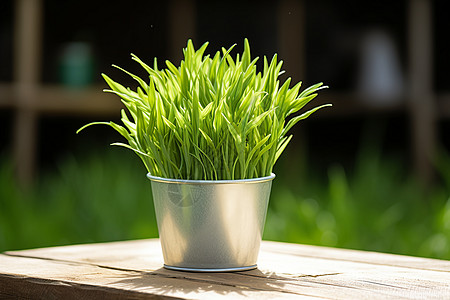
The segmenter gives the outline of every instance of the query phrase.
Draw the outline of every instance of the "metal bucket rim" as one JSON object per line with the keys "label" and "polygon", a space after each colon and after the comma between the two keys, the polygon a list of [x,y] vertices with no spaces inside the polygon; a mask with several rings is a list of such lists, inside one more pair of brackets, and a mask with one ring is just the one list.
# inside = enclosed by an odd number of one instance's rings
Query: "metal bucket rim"
{"label": "metal bucket rim", "polygon": [[271,181],[277,176],[273,173],[269,176],[247,179],[225,180],[193,180],[175,179],[152,176],[149,172],[146,177],[152,181],[166,183],[189,184],[229,184],[252,183],[259,183]]}

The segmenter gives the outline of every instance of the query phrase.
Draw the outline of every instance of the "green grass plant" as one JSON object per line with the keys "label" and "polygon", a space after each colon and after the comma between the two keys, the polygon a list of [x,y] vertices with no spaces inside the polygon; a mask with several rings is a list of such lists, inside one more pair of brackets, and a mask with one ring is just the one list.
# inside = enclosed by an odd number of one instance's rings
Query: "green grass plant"
{"label": "green grass plant", "polygon": [[178,68],[166,60],[167,69],[159,69],[156,58],[152,68],[133,54],[131,58],[148,72],[149,80],[147,81],[115,65],[139,83],[136,92],[114,81],[106,75],[102,74],[111,89],[106,91],[118,95],[128,111],[122,110],[121,114],[123,126],[112,122],[95,122],[82,127],[79,131],[92,124],[102,124],[109,125],[123,136],[128,142],[112,144],[131,149],[140,157],[151,175],[165,178],[214,180],[231,179],[246,179],[271,175],[275,163],[293,136],[287,134],[295,124],[326,105],[319,106],[297,115],[293,116],[318,95],[317,91],[325,87],[320,82],[300,92],[301,81],[290,88],[290,77],[281,85],[278,78],[282,73],[282,61],[278,61],[276,53],[270,62],[264,56],[262,72],[258,72],[256,64],[259,58],[251,59],[249,42],[245,40],[243,53],[234,59],[229,55],[233,48],[219,50],[213,57],[204,55],[208,42],[196,51],[190,39],[187,46],[183,51],[184,57]]}

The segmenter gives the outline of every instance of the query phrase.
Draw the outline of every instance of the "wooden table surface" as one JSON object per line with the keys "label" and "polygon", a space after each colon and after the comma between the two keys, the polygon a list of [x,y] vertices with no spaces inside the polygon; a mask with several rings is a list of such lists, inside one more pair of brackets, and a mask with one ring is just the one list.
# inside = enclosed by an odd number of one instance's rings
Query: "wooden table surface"
{"label": "wooden table surface", "polygon": [[158,239],[79,245],[7,252],[0,255],[0,298],[67,299],[156,299],[163,298],[204,299],[227,298],[231,299],[248,298],[262,299],[283,298],[369,299],[450,299],[450,261],[446,261],[387,254],[263,241],[258,262],[258,269],[243,272],[229,273],[195,273],[172,271],[162,268],[163,260]]}

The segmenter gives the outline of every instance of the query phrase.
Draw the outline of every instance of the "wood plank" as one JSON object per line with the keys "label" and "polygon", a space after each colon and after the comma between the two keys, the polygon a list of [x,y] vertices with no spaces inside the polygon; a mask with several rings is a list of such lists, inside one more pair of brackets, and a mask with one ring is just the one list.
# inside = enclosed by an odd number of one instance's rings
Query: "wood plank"
{"label": "wood plank", "polygon": [[[29,105],[36,101],[36,91],[41,72],[42,31],[43,11],[43,0],[17,0],[15,4],[14,31],[14,63],[14,85],[17,103],[24,105]],[[19,179],[22,184],[30,184],[34,176],[36,156],[35,154],[36,144],[36,139],[37,115],[35,111],[26,108],[23,110],[18,110],[15,115],[13,149],[16,172]]]}
{"label": "wood plank", "polygon": [[168,44],[169,60],[176,65],[180,62],[183,57],[182,49],[186,47],[188,39],[192,39],[196,47],[200,47],[200,44],[195,44],[197,32],[196,27],[196,1],[192,0],[170,0],[168,3]]}
{"label": "wood plank", "polygon": [[[0,258],[1,271],[0,276],[0,291],[7,290],[9,294],[19,295],[23,297],[44,298],[50,295],[63,297],[75,295],[74,299],[79,295],[89,299],[113,295],[133,297],[139,295],[143,298],[153,296],[181,297],[185,299],[210,299],[214,297],[230,296],[234,298],[259,297],[260,291],[242,286],[235,286],[231,284],[222,284],[210,279],[197,280],[185,275],[189,273],[162,270],[158,271],[138,272],[97,266],[89,264],[79,264],[59,261],[43,260],[21,257],[13,257],[3,254]],[[278,293],[271,291],[266,291],[262,296],[267,299],[276,297]],[[89,291],[94,292],[92,296]],[[56,287],[57,291],[52,290]]]}
{"label": "wood plank", "polygon": [[29,185],[32,183],[36,170],[37,142],[36,144],[37,136],[38,117],[35,110],[25,109],[15,111],[13,131],[14,153],[15,171],[21,184],[24,185]]}
{"label": "wood plank", "polygon": [[430,183],[433,176],[433,166],[437,142],[437,135],[436,122],[437,118],[434,95],[433,94],[433,36],[432,1],[428,0],[408,0],[408,38],[409,82],[410,90],[409,101],[411,120],[411,129],[413,133],[412,142],[413,155],[415,171],[417,175],[425,183]]}
{"label": "wood plank", "polygon": [[43,85],[35,89],[34,94],[35,101],[16,101],[21,87],[4,83],[0,85],[0,107],[7,107],[22,110],[27,110],[46,115],[50,115],[54,114],[61,115],[101,116],[120,116],[120,109],[124,108],[123,104],[120,102],[120,98],[112,94],[106,93],[102,91],[104,87],[99,85],[80,89],[73,89],[58,85]]}
{"label": "wood plank", "polygon": [[[9,251],[5,253],[9,255],[52,259],[72,261],[79,262],[77,261],[99,264],[105,263],[106,265],[121,268],[127,266],[133,269],[141,269],[143,262],[151,268],[159,268],[163,260],[158,238],[148,240],[138,240],[104,243],[81,245],[66,246],[15,251]],[[261,247],[261,256],[267,253],[270,258],[277,254],[283,256],[297,256],[341,261],[358,262],[368,264],[392,266],[447,272],[450,272],[450,261],[434,259],[373,252],[297,244],[267,241],[263,241]],[[104,255],[101,250],[105,248],[107,245],[108,252],[108,256]]]}
{"label": "wood plank", "polygon": [[119,97],[112,94],[103,92],[104,86],[93,86],[81,89],[73,89],[57,85],[48,85],[40,87],[37,100],[34,104],[34,109],[44,114],[70,115],[95,116],[103,115],[108,116],[120,116],[120,109],[124,107],[121,102]]}
{"label": "wood plank", "polygon": [[342,261],[357,262],[368,264],[391,266],[395,266],[399,267],[438,271],[446,272],[450,272],[450,261],[418,257],[400,255],[374,252],[325,247],[275,242],[264,241],[263,246],[262,246],[265,252],[308,257]]}
{"label": "wood plank", "polygon": [[204,299],[228,297],[237,298],[249,297],[266,298],[316,297],[337,299],[360,298],[407,298],[411,299],[440,298],[450,295],[450,262],[437,260],[378,253],[271,242],[264,241],[262,245],[258,269],[245,272],[208,274],[170,271],[162,268],[162,257],[158,239],[60,247],[8,252],[0,256],[0,282],[34,282],[33,279],[63,282],[57,286],[68,286],[66,292],[75,287],[82,290],[87,288],[112,293],[112,289],[120,289],[152,295],[164,295],[174,297]]}
{"label": "wood plank", "polygon": [[362,117],[364,118],[369,116],[386,115],[396,113],[407,113],[406,105],[406,101],[402,101],[392,104],[382,104],[384,105],[371,104],[361,98],[361,96],[355,93],[341,92],[331,92],[327,90],[323,90],[318,97],[313,100],[305,109],[326,104],[332,104],[333,108],[324,108],[313,117],[316,118],[331,118],[358,117]]}
{"label": "wood plank", "polygon": [[[13,84],[5,83],[0,83],[0,108],[31,108],[45,114],[81,115],[85,116],[94,115],[96,116],[101,115],[110,116],[119,115],[119,111],[123,106],[117,96],[102,92],[104,86],[96,85],[82,89],[72,89],[57,85],[48,85],[40,86],[37,93],[38,94],[36,103],[29,104],[18,104],[15,100],[17,97]],[[317,114],[316,118],[360,116],[387,114],[391,113],[406,112],[406,107],[404,103],[389,105],[378,106],[365,103],[361,100],[359,96],[353,93],[347,93],[331,92],[324,90],[311,104],[311,106],[318,106],[324,104],[331,103],[334,105],[332,109],[324,109]],[[439,103],[443,103],[439,110],[441,117],[450,117],[450,105],[448,104],[450,97],[447,93],[439,96]]]}
{"label": "wood plank", "polygon": [[0,83],[0,108],[12,108],[16,97],[15,96],[13,85],[9,83]]}
{"label": "wood plank", "polygon": [[14,32],[14,47],[13,51],[14,76],[14,80],[21,85],[30,86],[36,86],[40,80],[41,68],[42,39],[43,35],[42,29],[43,27],[43,0],[15,0]]}
{"label": "wood plank", "polygon": [[286,72],[292,78],[292,82],[298,82],[304,80],[306,71],[306,57],[305,10],[305,0],[283,0],[278,2],[277,13],[277,30],[279,55],[278,59],[283,60],[284,61],[283,68]]}
{"label": "wood plank", "polygon": [[445,92],[447,93],[442,93],[438,95],[437,104],[437,114],[438,112],[440,118],[445,120],[450,118],[450,92]]}
{"label": "wood plank", "polygon": [[0,108],[7,108],[23,110],[29,110],[45,114],[71,115],[92,116],[120,116],[120,109],[124,107],[117,96],[102,91],[105,87],[100,85],[96,85],[80,89],[69,88],[59,85],[44,85],[37,87],[34,92],[35,101],[16,101],[19,97],[21,87],[10,83],[0,83]]}

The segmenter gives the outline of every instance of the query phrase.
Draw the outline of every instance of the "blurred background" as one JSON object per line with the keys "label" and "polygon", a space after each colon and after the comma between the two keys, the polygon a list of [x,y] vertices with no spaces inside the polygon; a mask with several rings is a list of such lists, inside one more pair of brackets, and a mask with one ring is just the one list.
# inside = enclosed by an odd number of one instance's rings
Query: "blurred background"
{"label": "blurred background", "polygon": [[322,91],[312,104],[333,103],[333,108],[320,111],[293,129],[294,138],[275,168],[276,175],[264,235],[264,239],[450,259],[450,74],[449,2],[444,0],[365,1],[297,0],[261,1],[173,0],[167,1],[1,0],[0,9],[0,251],[67,244],[158,237],[149,183],[145,177],[145,168],[134,154],[129,151],[108,146],[121,138],[109,128],[94,127],[76,136],[76,130],[88,122],[100,120],[119,122],[120,100],[103,92],[102,72],[134,88],[136,84],[110,65],[115,64],[144,77],[140,67],[130,59],[131,52],[150,64],[156,56],[161,67],[167,58],[177,66],[188,38],[192,38],[197,48],[209,40],[208,54],[237,43],[234,54],[243,51],[243,38],[248,37],[254,56],[271,58],[276,52],[284,62],[282,81],[289,77],[307,86],[322,81],[331,88]]}

